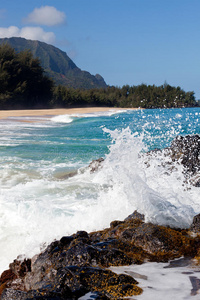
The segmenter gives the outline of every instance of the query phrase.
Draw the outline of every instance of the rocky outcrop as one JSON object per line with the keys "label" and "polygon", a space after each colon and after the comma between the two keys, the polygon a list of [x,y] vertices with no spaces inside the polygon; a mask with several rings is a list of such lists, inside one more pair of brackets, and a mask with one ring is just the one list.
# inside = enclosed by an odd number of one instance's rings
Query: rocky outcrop
{"label": "rocky outcrop", "polygon": [[91,173],[95,172],[101,168],[102,166],[102,162],[105,160],[102,158],[98,158],[100,159],[94,160],[90,163],[88,167],[89,167]]}
{"label": "rocky outcrop", "polygon": [[200,253],[200,239],[198,235],[192,236],[189,230],[174,229],[148,223],[144,223],[144,215],[135,212],[122,221],[116,220],[111,223],[109,228],[100,231],[89,233],[82,231],[70,236],[65,236],[49,245],[44,252],[30,259],[21,260],[17,259],[10,265],[9,269],[2,273],[0,280],[0,287],[1,299],[19,299],[23,300],[28,299],[77,299],[91,291],[94,295],[95,299],[121,299],[125,297],[136,295],[141,293],[142,289],[137,285],[137,281],[131,276],[122,274],[118,275],[108,269],[109,266],[116,266],[143,263],[145,260],[162,262],[171,259],[184,256],[193,258]]}
{"label": "rocky outcrop", "polygon": [[199,214],[195,216],[194,215],[193,221],[190,227],[190,230],[195,233],[200,233],[200,214]]}
{"label": "rocky outcrop", "polygon": [[189,135],[185,136],[179,136],[174,139],[170,147],[172,160],[178,160],[184,167],[184,174],[186,179],[193,185],[197,187],[200,187],[200,136],[198,135]]}
{"label": "rocky outcrop", "polygon": [[[174,164],[175,163],[181,164],[183,167],[183,171],[186,181],[195,186],[198,187],[200,186],[200,135],[188,135],[186,136],[178,136],[174,139],[169,147],[162,150],[156,148],[145,154],[148,161],[146,159],[145,163],[147,167],[151,164],[152,155],[155,156],[161,156],[161,162],[160,160],[161,165],[166,167],[166,171],[172,172],[177,169]],[[56,178],[61,179],[66,179],[73,176],[77,175],[79,172],[82,173],[88,170],[92,173],[97,171],[103,167],[104,158],[98,158],[100,159],[93,160],[86,168],[82,168],[78,170],[72,171],[68,173],[63,174],[55,175]],[[166,161],[162,160],[163,155],[170,159]]]}
{"label": "rocky outcrop", "polygon": [[200,170],[200,136],[198,135],[189,135],[185,136],[177,136],[172,142],[170,147],[172,159],[177,160],[179,159],[181,163],[186,168],[188,172],[194,174]]}
{"label": "rocky outcrop", "polygon": [[[155,149],[147,153],[147,157],[151,157],[151,155],[157,156],[161,156],[161,165],[166,167],[166,171],[172,172],[177,169],[175,163],[181,164],[183,167],[183,172],[185,179],[185,183],[189,183],[197,187],[200,187],[200,135],[187,135],[185,136],[178,136],[174,139],[169,147],[163,150]],[[151,159],[145,162],[148,168],[151,163]],[[168,161],[162,160],[163,155],[169,159]]]}
{"label": "rocky outcrop", "polygon": [[[200,215],[195,216],[189,229],[176,229],[157,225],[150,223],[145,223],[145,216],[136,211],[123,220],[116,220],[110,223],[110,227],[100,231],[89,233],[84,231],[80,231],[70,236],[63,236],[60,240],[52,242],[45,251],[37,255],[31,259],[17,259],[9,265],[9,269],[3,272],[0,278],[0,300],[51,299],[78,299],[89,292],[93,293],[94,299],[120,299],[142,293],[142,289],[138,287],[137,282],[133,277],[123,274],[117,275],[107,268],[111,266],[117,266],[135,264],[140,264],[147,260],[149,261],[166,262],[175,258],[184,257],[191,259],[195,258],[197,263],[200,263]],[[177,137],[172,143],[170,147],[164,150],[164,154],[171,158],[168,162],[168,169],[173,171],[173,161],[183,165],[183,171],[186,179],[196,186],[200,186],[199,182],[200,160],[200,136],[195,135],[193,136]],[[102,167],[103,159],[99,159],[91,163],[88,168],[90,172],[94,172]],[[158,155],[163,154],[161,150],[156,150],[148,153],[147,157],[152,154]]]}

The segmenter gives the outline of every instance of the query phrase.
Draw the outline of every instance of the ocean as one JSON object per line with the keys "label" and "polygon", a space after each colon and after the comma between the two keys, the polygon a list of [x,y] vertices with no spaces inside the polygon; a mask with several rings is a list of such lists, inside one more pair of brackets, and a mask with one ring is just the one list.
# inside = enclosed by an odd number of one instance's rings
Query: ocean
{"label": "ocean", "polygon": [[[163,149],[169,146],[176,135],[200,134],[200,108],[185,108],[179,109],[125,110],[102,112],[87,114],[37,117],[11,117],[5,120],[0,120],[0,216],[0,274],[19,255],[31,257],[45,248],[50,242],[63,236],[72,234],[79,230],[93,231],[108,227],[111,221],[124,219],[136,209],[145,215],[145,220],[154,223],[186,228],[191,224],[194,215],[200,213],[200,188],[185,183],[181,164],[176,164],[174,170],[167,169],[163,162],[169,158],[163,156],[146,156],[147,152],[156,148]],[[97,171],[93,172],[88,167],[91,161],[101,158],[105,158]]]}

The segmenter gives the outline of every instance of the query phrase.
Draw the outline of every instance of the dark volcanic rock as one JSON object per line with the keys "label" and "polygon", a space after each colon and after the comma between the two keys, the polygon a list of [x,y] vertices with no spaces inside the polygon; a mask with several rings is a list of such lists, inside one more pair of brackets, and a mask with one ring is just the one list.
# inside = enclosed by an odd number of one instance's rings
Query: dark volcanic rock
{"label": "dark volcanic rock", "polygon": [[52,281],[48,283],[42,277],[40,278],[41,282],[34,284],[33,288],[26,292],[18,291],[11,289],[6,289],[3,293],[1,299],[19,299],[23,300],[28,299],[77,299],[90,291],[99,292],[99,299],[111,299],[109,298],[121,299],[121,297],[134,295],[143,292],[140,288],[136,286],[137,282],[131,276],[122,274],[118,275],[109,270],[107,270],[97,267],[90,267],[68,266],[58,269]]}
{"label": "dark volcanic rock", "polygon": [[172,152],[172,158],[178,160],[176,159],[180,159],[182,164],[183,164],[186,169],[193,174],[200,170],[200,136],[198,135],[188,135],[186,136],[179,136],[174,139],[171,144],[170,148]]}
{"label": "dark volcanic rock", "polygon": [[188,135],[186,136],[178,136],[173,140],[169,149],[169,153],[172,159],[172,161],[179,161],[184,167],[184,174],[186,179],[193,185],[199,188],[200,184],[200,136],[198,135]]}
{"label": "dark volcanic rock", "polygon": [[[128,265],[135,263],[141,263],[145,260],[156,261],[167,261],[171,259],[184,256],[191,257],[200,256],[200,237],[191,237],[188,230],[173,229],[144,222],[144,216],[135,211],[123,221],[113,221],[109,228],[96,232],[88,233],[84,231],[79,231],[75,234],[71,236],[64,236],[59,241],[55,241],[48,246],[44,252],[30,259],[26,259],[22,261],[16,260],[10,265],[10,269],[2,273],[0,280],[0,289],[1,299],[76,299],[90,292],[95,293],[97,299],[120,299],[139,294],[143,291],[137,286],[137,282],[131,277],[123,274],[118,275],[105,268],[112,266]],[[199,223],[199,215],[195,223]]]}
{"label": "dark volcanic rock", "polygon": [[91,171],[92,173],[96,171],[101,167],[102,163],[104,160],[103,158],[98,158],[100,159],[94,160],[89,164],[90,173]]}
{"label": "dark volcanic rock", "polygon": [[199,214],[195,216],[194,215],[193,221],[190,227],[190,230],[196,233],[200,233],[200,214]]}
{"label": "dark volcanic rock", "polygon": [[139,220],[144,221],[145,219],[145,218],[144,214],[141,214],[135,210],[134,212],[127,217],[124,221],[134,220],[139,219]]}
{"label": "dark volcanic rock", "polygon": [[20,291],[12,289],[8,288],[10,289],[5,289],[3,293],[2,292],[1,300],[23,300],[27,299],[26,294],[25,292]]}
{"label": "dark volcanic rock", "polygon": [[[177,170],[176,163],[183,165],[183,172],[185,179],[184,183],[189,183],[196,187],[200,186],[200,135],[187,135],[185,136],[177,136],[172,142],[170,147],[163,149],[165,150],[156,149],[149,151],[145,156],[149,159],[145,163],[147,167],[151,164],[151,156],[160,157],[159,162],[161,166],[166,168],[166,173],[170,174],[173,170]],[[165,158],[169,158],[169,160],[163,159],[163,155]]]}

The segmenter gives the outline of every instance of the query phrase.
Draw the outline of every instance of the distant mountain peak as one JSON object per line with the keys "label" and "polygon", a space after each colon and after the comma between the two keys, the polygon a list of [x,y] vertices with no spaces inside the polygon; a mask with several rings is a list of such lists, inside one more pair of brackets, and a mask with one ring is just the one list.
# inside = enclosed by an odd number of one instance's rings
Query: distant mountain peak
{"label": "distant mountain peak", "polygon": [[0,44],[7,43],[11,46],[18,52],[25,50],[29,50],[33,53],[34,57],[38,57],[40,59],[42,67],[43,67],[47,75],[53,79],[56,83],[64,85],[68,87],[89,89],[93,88],[97,88],[106,87],[107,85],[101,75],[97,74],[95,76],[86,71],[83,71],[79,68],[76,65],[68,56],[65,52],[54,46],[35,40],[28,40],[23,38],[17,37],[13,37],[11,38],[4,38],[0,39]]}

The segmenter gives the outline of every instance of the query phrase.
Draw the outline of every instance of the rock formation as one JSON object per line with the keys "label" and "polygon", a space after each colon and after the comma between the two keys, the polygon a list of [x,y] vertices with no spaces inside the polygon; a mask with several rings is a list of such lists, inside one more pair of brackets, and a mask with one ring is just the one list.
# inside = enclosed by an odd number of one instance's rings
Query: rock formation
{"label": "rock formation", "polygon": [[[9,265],[9,269],[3,272],[0,278],[0,290],[1,300],[55,299],[78,299],[87,293],[92,292],[95,299],[120,299],[142,293],[142,289],[138,287],[137,282],[133,277],[123,274],[118,275],[107,269],[111,266],[117,266],[135,264],[140,264],[146,261],[166,262],[175,258],[184,257],[190,260],[193,259],[196,263],[200,263],[200,214],[194,217],[193,222],[189,229],[177,229],[157,225],[150,223],[145,223],[145,217],[136,210],[123,221],[117,220],[111,222],[110,227],[100,231],[88,233],[84,231],[80,231],[70,236],[63,236],[60,240],[52,242],[43,252],[30,259],[17,259]],[[172,142],[171,147],[165,150],[165,155],[169,155],[172,162],[176,161],[184,166],[184,173],[187,178],[198,178],[198,174],[200,169],[199,159],[200,143],[200,137],[197,135],[193,136],[179,137]],[[92,162],[89,168],[91,172],[95,172],[101,165],[102,159]],[[194,184],[199,187],[199,181],[195,180]]]}
{"label": "rock formation", "polygon": [[176,170],[176,163],[177,163],[183,166],[183,173],[185,178],[185,182],[197,187],[200,187],[200,135],[187,135],[185,136],[178,136],[174,139],[169,147],[163,150],[155,149],[147,153],[148,161],[145,162],[148,167],[151,163],[151,159],[152,155],[155,156],[164,156],[170,160],[166,161],[161,159],[161,165],[166,167],[166,171],[171,171]]}
{"label": "rock formation", "polygon": [[110,227],[100,231],[89,233],[84,231],[80,231],[70,236],[65,236],[49,245],[45,251],[31,259],[17,260],[10,264],[9,269],[3,272],[0,279],[0,291],[2,300],[9,299],[77,299],[91,291],[97,299],[120,299],[142,293],[142,289],[137,285],[137,281],[130,276],[123,274],[117,275],[108,269],[109,266],[115,266],[135,264],[141,264],[146,260],[150,261],[165,262],[183,256],[191,258],[199,257],[200,249],[200,237],[197,235],[192,235],[190,230],[173,229],[144,222],[144,216],[135,211],[123,221],[113,221],[110,225]]}

